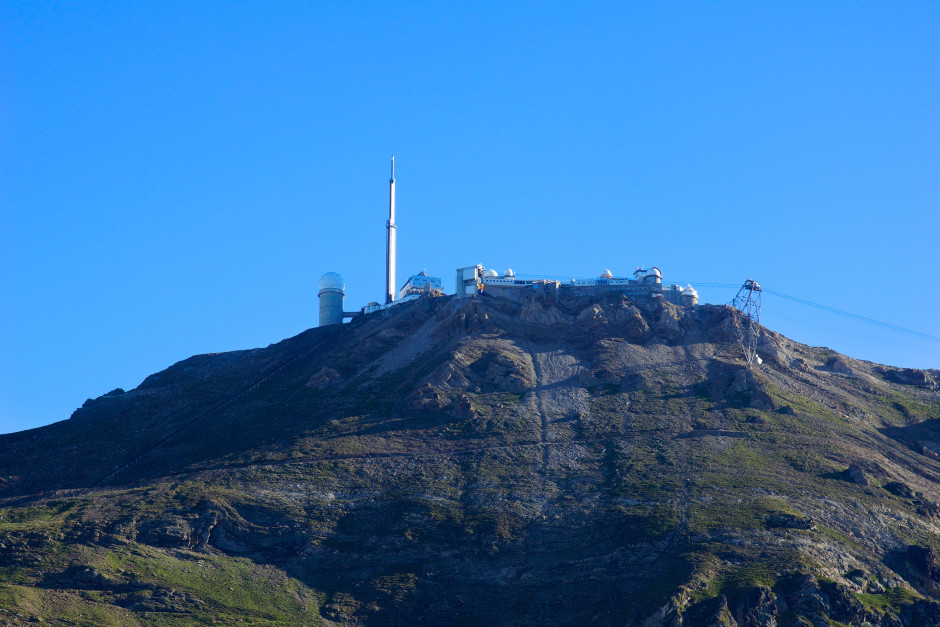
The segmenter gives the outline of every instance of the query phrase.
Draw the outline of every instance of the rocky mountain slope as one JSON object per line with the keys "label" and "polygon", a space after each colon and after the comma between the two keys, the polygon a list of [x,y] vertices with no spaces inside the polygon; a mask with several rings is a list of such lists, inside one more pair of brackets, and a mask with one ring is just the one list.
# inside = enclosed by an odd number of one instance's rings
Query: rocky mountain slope
{"label": "rocky mountain slope", "polygon": [[741,316],[730,307],[705,305],[686,310],[658,301],[642,305],[618,295],[596,298],[565,295],[546,287],[525,300],[429,298],[357,319],[351,324],[310,330],[268,348],[192,357],[146,379],[137,389],[88,400],[68,421],[0,438],[0,624],[181,625],[196,622],[309,625],[350,624],[891,625],[940,624],[940,396],[937,371],[904,370],[862,362],[763,330],[760,368],[747,368],[738,344]]}

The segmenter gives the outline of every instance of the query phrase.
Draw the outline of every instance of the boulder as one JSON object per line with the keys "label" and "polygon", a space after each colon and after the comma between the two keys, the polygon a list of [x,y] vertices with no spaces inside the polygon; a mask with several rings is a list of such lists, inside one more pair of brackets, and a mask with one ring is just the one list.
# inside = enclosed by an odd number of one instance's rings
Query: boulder
{"label": "boulder", "polygon": [[189,547],[192,530],[186,520],[179,516],[164,516],[143,521],[139,528],[137,536],[138,541],[154,546],[168,548],[178,548]]}
{"label": "boulder", "polygon": [[477,414],[473,406],[469,397],[465,395],[458,396],[453,405],[455,414],[460,418],[465,419],[473,419]]}
{"label": "boulder", "polygon": [[136,592],[123,599],[118,601],[118,605],[135,612],[184,613],[191,613],[194,609],[205,607],[205,602],[189,594],[172,589],[158,589],[154,590],[144,590]]}
{"label": "boulder", "polygon": [[657,610],[642,623],[642,627],[682,627],[683,623],[682,614],[682,606],[678,599],[673,597],[664,605]]}
{"label": "boulder", "polygon": [[47,587],[54,587],[93,590],[101,590],[115,588],[118,584],[114,580],[93,567],[85,565],[72,565],[61,573],[50,577],[43,583]]}
{"label": "boulder", "polygon": [[914,499],[914,503],[916,507],[916,513],[921,516],[929,518],[935,518],[940,517],[940,504],[927,499],[922,495],[917,495],[917,498]]}
{"label": "boulder", "polygon": [[937,601],[926,599],[919,599],[910,604],[902,606],[899,613],[901,622],[904,626],[920,627],[924,627],[940,625],[940,605]]}
{"label": "boulder", "polygon": [[749,590],[744,594],[734,612],[734,617],[739,625],[743,625],[759,627],[775,627],[777,612],[776,602],[777,598],[774,592],[762,586],[757,586]]}
{"label": "boulder", "polygon": [[846,469],[845,474],[849,481],[858,485],[867,486],[871,485],[872,481],[865,471],[858,465],[853,463]]}
{"label": "boulder", "polygon": [[576,323],[586,323],[584,322],[607,324],[607,319],[600,304],[595,303],[587,307],[578,314],[576,318]]}
{"label": "boulder", "polygon": [[652,309],[654,314],[658,314],[656,322],[652,326],[653,332],[671,342],[675,342],[681,338],[684,332],[679,323],[678,308],[661,298],[652,300]]}
{"label": "boulder", "polygon": [[938,557],[936,551],[930,546],[910,545],[907,549],[905,558],[912,571],[918,575],[922,576],[935,584],[940,584],[940,564],[938,564]]}
{"label": "boulder", "polygon": [[435,410],[439,409],[445,405],[446,399],[438,390],[438,389],[429,382],[425,382],[414,390],[409,397],[410,405],[416,409],[428,409]]}
{"label": "boulder", "polygon": [[723,594],[718,597],[718,606],[709,620],[705,623],[706,627],[738,627],[738,623],[734,618],[729,609],[727,599]]}
{"label": "boulder", "polygon": [[855,595],[843,585],[833,582],[822,582],[819,587],[827,609],[827,616],[832,621],[836,621],[841,624],[854,625],[861,625],[880,622],[880,616],[867,610]]}
{"label": "boulder", "polygon": [[338,371],[328,366],[323,366],[319,371],[311,376],[306,383],[306,387],[318,389],[324,389],[342,381],[343,377]]}
{"label": "boulder", "polygon": [[682,615],[683,625],[700,625],[704,627],[738,627],[738,624],[729,608],[727,597],[720,595],[691,605]]}
{"label": "boulder", "polygon": [[911,385],[925,387],[931,382],[926,371],[918,369],[906,368],[902,369],[880,368],[877,370],[886,380],[903,385]]}
{"label": "boulder", "polygon": [[836,373],[856,376],[857,372],[854,361],[841,355],[836,355],[831,357],[826,364],[826,368],[831,371]]}
{"label": "boulder", "polygon": [[883,485],[883,488],[894,495],[904,498],[914,498],[915,495],[913,490],[907,485],[898,481],[891,481]]}
{"label": "boulder", "polygon": [[534,368],[528,355],[512,355],[508,353],[497,353],[491,357],[484,374],[484,385],[491,388],[502,389],[514,392],[521,392],[535,386],[535,373]]}
{"label": "boulder", "polygon": [[775,528],[811,530],[815,528],[815,524],[812,518],[804,517],[787,513],[775,513],[768,516],[766,520],[768,527]]}
{"label": "boulder", "polygon": [[523,304],[519,317],[522,321],[543,325],[552,325],[570,323],[569,319],[557,306],[550,306],[546,307],[543,303],[537,300],[530,300]]}

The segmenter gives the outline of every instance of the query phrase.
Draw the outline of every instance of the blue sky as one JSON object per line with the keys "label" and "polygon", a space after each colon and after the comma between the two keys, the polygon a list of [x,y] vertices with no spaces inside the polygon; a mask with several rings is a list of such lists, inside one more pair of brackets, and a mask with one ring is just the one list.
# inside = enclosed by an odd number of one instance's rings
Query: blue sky
{"label": "blue sky", "polygon": [[[137,385],[147,376],[193,354],[266,346],[317,324],[317,280],[324,271],[339,271],[347,278],[347,310],[382,298],[388,159],[396,154],[400,278],[426,268],[451,292],[455,267],[477,263],[521,273],[568,276],[627,275],[638,265],[659,265],[667,282],[738,284],[753,277],[769,289],[940,337],[940,2],[748,3],[265,3],[116,2],[46,3],[9,0],[0,11],[0,433],[66,419],[86,398]],[[881,363],[940,369],[940,344],[766,295],[764,324],[797,340]],[[703,301],[729,303],[736,289],[700,288]]]}

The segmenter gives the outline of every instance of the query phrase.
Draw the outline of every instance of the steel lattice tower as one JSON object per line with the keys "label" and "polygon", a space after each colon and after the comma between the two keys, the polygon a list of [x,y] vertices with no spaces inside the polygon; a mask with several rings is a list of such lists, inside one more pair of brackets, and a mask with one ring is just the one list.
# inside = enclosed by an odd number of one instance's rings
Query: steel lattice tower
{"label": "steel lattice tower", "polygon": [[762,288],[754,279],[748,279],[744,283],[733,300],[733,306],[742,312],[744,316],[741,341],[743,346],[747,363],[760,363],[757,354],[757,347],[760,331],[759,332]]}

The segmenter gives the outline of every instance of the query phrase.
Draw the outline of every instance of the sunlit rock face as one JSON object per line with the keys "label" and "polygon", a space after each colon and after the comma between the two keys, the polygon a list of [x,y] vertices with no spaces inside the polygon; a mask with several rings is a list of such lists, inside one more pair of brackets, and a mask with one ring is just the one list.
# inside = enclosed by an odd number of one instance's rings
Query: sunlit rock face
{"label": "sunlit rock face", "polygon": [[618,294],[584,297],[545,288],[515,299],[430,297],[301,334],[263,349],[191,357],[149,377],[136,390],[114,391],[87,402],[66,422],[0,438],[0,587],[0,623],[36,620],[146,625],[155,615],[193,623],[233,620],[287,624],[456,624],[790,625],[804,624],[932,625],[940,623],[940,526],[940,398],[937,372],[884,367],[800,344],[764,329],[757,347],[764,364],[750,368],[742,360],[740,315],[728,306],[678,307],[658,299],[640,304]]}

